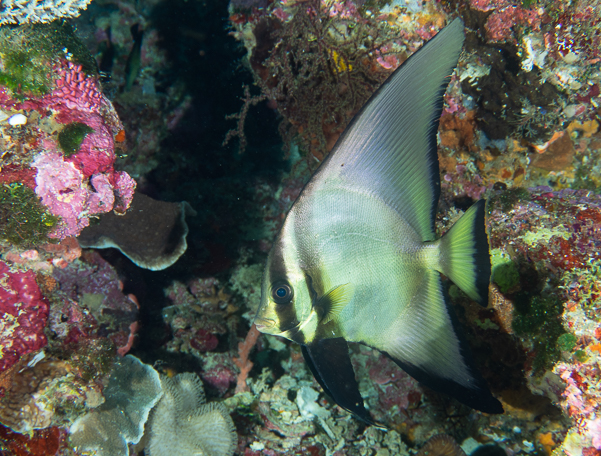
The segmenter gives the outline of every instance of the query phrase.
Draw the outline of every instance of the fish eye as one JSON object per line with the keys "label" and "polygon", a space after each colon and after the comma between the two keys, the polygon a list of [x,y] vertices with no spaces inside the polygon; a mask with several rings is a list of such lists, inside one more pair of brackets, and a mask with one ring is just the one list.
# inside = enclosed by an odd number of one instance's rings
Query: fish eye
{"label": "fish eye", "polygon": [[279,304],[287,304],[292,301],[293,294],[293,290],[291,286],[287,283],[283,282],[278,282],[272,286],[271,294],[273,301]]}

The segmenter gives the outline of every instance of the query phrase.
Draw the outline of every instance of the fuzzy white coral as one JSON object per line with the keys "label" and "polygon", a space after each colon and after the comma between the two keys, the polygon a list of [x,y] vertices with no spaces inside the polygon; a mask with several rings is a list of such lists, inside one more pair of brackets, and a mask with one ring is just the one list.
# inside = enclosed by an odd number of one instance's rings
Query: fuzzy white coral
{"label": "fuzzy white coral", "polygon": [[145,454],[152,456],[171,456],[175,453],[179,456],[232,456],[237,441],[233,422],[226,409],[221,403],[212,403],[206,404],[202,384],[196,375],[191,373],[184,373],[172,378],[161,376],[164,394],[153,413],[150,423],[150,439]]}
{"label": "fuzzy white coral", "polygon": [[58,18],[75,17],[79,15],[81,10],[87,7],[91,0],[2,0],[0,12],[0,25],[10,24],[33,23],[43,23],[50,22]]}

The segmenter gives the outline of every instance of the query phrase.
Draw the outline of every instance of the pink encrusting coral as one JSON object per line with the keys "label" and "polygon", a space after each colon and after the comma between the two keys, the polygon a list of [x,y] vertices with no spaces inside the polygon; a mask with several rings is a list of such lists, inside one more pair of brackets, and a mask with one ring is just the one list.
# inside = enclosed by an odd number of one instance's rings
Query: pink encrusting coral
{"label": "pink encrusting coral", "polygon": [[[128,206],[133,196],[133,189],[136,183],[126,173],[96,174],[89,179],[71,162],[66,161],[56,152],[46,152],[39,155],[31,165],[37,169],[36,182],[36,193],[53,215],[61,216],[62,221],[49,236],[60,239],[72,236],[77,236],[83,228],[90,224],[87,216],[107,212],[114,208],[116,193],[120,200],[118,208],[124,208]],[[116,189],[114,183],[119,184]]]}
{"label": "pink encrusting coral", "polygon": [[58,77],[55,83],[56,87],[51,93],[43,98],[42,101],[45,106],[62,112],[64,108],[79,111],[97,112],[105,105],[110,104],[100,90],[99,85],[97,80],[86,75],[82,70],[82,66],[71,62],[64,61],[56,67]]}
{"label": "pink encrusting coral", "polygon": [[29,166],[35,171],[35,192],[53,215],[61,217],[60,221],[49,236],[61,240],[70,236],[78,236],[82,229],[89,225],[89,216],[115,210],[123,213],[131,204],[136,183],[126,172],[116,172],[113,166],[116,158],[114,137],[121,131],[122,126],[111,104],[102,93],[97,78],[84,73],[81,65],[65,61],[61,61],[51,67],[56,77],[53,89],[47,94],[39,97],[31,96],[22,101],[13,100],[4,89],[0,93],[0,105],[4,108],[38,111],[43,116],[51,115],[55,121],[61,124],[82,123],[91,129],[74,153],[63,154],[58,146],[56,137],[48,134],[42,128],[36,129],[40,146]]}
{"label": "pink encrusting coral", "polygon": [[540,30],[541,20],[541,13],[535,8],[526,8],[514,4],[506,0],[470,0],[471,7],[479,11],[485,12],[494,11],[488,18],[485,26],[487,39],[494,42],[509,41],[515,42],[514,32],[513,27],[523,28],[527,27],[533,30]]}
{"label": "pink encrusting coral", "polygon": [[36,282],[36,277],[34,271],[12,271],[6,263],[0,261],[0,373],[14,365],[22,356],[40,349],[47,345],[47,339],[44,332],[49,312],[49,304],[47,300],[42,294]]}

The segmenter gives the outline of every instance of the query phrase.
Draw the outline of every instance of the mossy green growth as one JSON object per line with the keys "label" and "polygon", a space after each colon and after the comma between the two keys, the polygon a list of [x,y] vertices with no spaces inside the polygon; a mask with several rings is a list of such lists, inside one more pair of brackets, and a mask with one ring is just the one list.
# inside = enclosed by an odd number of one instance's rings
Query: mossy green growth
{"label": "mossy green growth", "polygon": [[33,190],[20,183],[0,185],[0,238],[15,245],[30,246],[49,241],[47,235],[60,220],[55,216],[51,215],[41,203]]}
{"label": "mossy green growth", "polygon": [[521,201],[528,200],[530,199],[530,192],[526,189],[519,187],[514,187],[499,192],[490,197],[487,204],[488,210],[490,214],[494,209],[498,209],[504,212],[511,210],[515,204]]}
{"label": "mossy green growth", "polygon": [[501,292],[506,293],[519,284],[520,278],[517,266],[511,259],[508,254],[504,253],[501,249],[493,249],[491,252],[492,274],[491,280],[498,285]]}
{"label": "mossy green growth", "polygon": [[584,362],[589,358],[584,350],[577,350],[574,354],[575,357],[577,361],[582,362]]}
{"label": "mossy green growth", "polygon": [[44,74],[48,71],[42,66],[34,64],[37,56],[35,52],[26,48],[22,50],[10,50],[2,55],[3,70],[0,71],[0,85],[5,86],[14,93],[29,93],[35,95],[40,95],[48,92],[47,79]]}
{"label": "mossy green growth", "polygon": [[600,190],[595,181],[591,178],[590,171],[589,167],[582,164],[576,168],[574,175],[574,181],[571,186],[573,189],[577,190],[581,189],[590,190],[598,192]]}
{"label": "mossy green growth", "polygon": [[563,312],[564,307],[561,301],[554,296],[531,295],[526,293],[522,293],[515,296],[514,303],[515,312],[512,324],[512,328],[517,336],[529,338],[532,342],[535,356],[533,363],[533,370],[535,374],[540,373],[553,365],[559,358],[561,351],[558,340],[565,332],[560,316]]}
{"label": "mossy green growth", "polygon": [[97,75],[97,67],[94,59],[85,46],[75,35],[71,26],[66,21],[55,21],[48,24],[30,24],[17,27],[3,27],[0,31],[0,84],[10,90],[15,98],[22,99],[27,96],[39,96],[47,93],[50,89],[52,82],[49,77],[52,73],[52,67],[60,58],[81,64],[85,73],[92,75]]}
{"label": "mossy green growth", "polygon": [[578,338],[574,335],[569,333],[565,333],[558,337],[557,342],[558,348],[562,351],[571,352],[575,346]]}
{"label": "mossy green growth", "polygon": [[68,157],[78,152],[81,145],[86,136],[94,131],[92,128],[85,124],[80,122],[72,122],[65,126],[58,135],[58,142],[65,156]]}

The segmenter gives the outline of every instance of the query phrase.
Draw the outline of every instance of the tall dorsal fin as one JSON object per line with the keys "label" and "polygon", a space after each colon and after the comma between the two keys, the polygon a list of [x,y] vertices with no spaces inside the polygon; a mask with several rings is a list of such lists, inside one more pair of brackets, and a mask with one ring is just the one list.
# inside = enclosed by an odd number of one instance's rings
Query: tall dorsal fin
{"label": "tall dorsal fin", "polygon": [[416,52],[387,79],[360,111],[340,138],[332,152],[312,179],[312,183],[318,187],[351,185],[354,191],[364,191],[381,198],[395,209],[420,235],[423,241],[434,240],[434,215],[440,192],[440,184],[436,135],[443,102],[443,96],[459,56],[464,38],[463,24],[460,19],[456,19]]}

